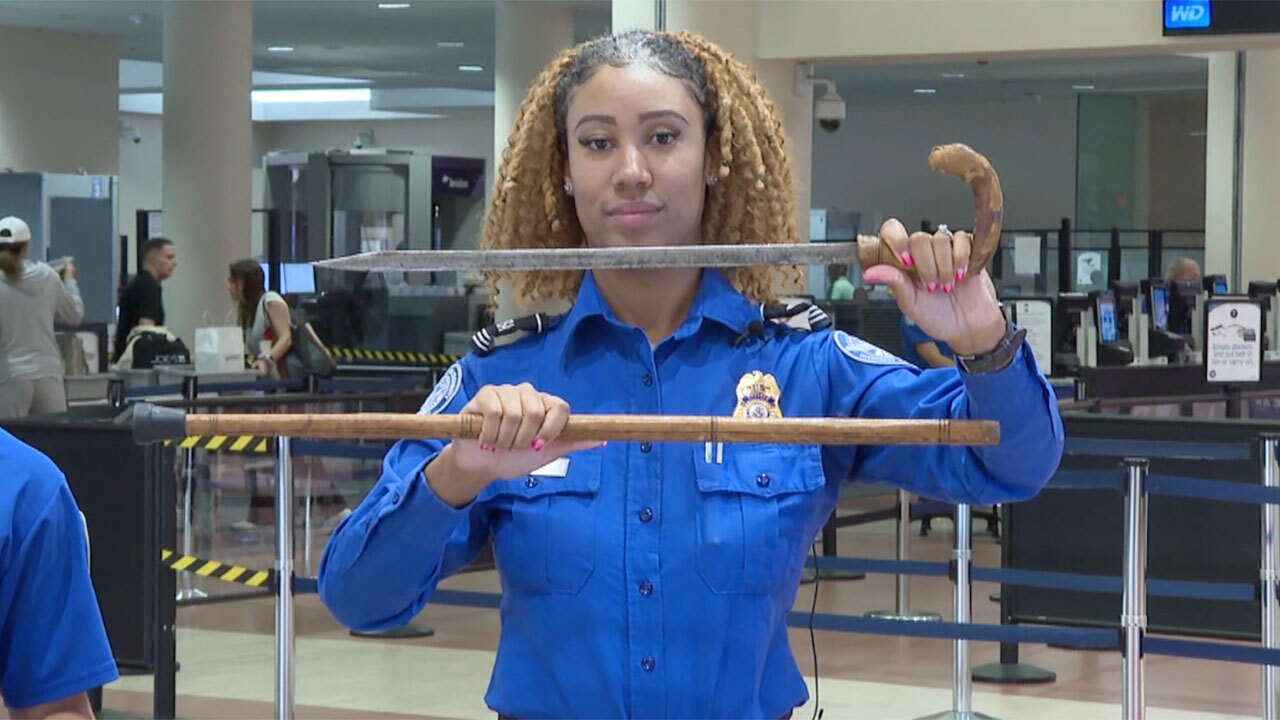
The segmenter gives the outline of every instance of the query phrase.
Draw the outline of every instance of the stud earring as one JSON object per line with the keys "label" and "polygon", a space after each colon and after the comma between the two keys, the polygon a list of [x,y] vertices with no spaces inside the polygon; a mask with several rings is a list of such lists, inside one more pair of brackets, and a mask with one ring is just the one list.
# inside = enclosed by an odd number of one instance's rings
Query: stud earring
{"label": "stud earring", "polygon": [[564,190],[567,195],[573,195],[573,183],[566,181],[563,186]]}

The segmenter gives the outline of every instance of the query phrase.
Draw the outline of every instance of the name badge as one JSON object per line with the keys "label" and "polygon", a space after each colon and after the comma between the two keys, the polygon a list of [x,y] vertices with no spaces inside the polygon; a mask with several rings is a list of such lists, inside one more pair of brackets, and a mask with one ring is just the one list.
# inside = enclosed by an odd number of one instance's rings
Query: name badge
{"label": "name badge", "polygon": [[542,477],[562,478],[566,477],[569,466],[569,457],[561,457],[541,467],[534,470],[530,473],[531,476]]}

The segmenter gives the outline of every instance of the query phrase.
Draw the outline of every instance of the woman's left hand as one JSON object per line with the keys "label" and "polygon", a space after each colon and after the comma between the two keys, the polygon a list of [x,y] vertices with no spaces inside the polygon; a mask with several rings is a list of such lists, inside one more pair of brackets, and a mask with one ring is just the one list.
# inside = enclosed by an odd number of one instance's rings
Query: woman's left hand
{"label": "woman's left hand", "polygon": [[271,372],[271,364],[264,358],[260,358],[255,361],[254,367],[259,378],[266,378],[270,376]]}
{"label": "woman's left hand", "polygon": [[918,271],[916,280],[889,265],[876,266],[863,271],[864,282],[889,285],[902,312],[931,337],[946,342],[959,355],[970,356],[985,353],[995,348],[1005,334],[1006,321],[988,285],[985,270],[975,276],[966,276],[972,237],[964,231],[952,233],[942,230],[934,234],[919,232],[909,235],[899,220],[891,219],[881,227],[880,237],[891,246],[907,266]]}

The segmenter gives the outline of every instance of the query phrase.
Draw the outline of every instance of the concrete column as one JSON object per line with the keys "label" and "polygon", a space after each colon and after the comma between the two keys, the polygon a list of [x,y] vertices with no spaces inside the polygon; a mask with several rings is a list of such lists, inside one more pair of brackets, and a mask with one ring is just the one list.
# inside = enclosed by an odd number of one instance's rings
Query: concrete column
{"label": "concrete column", "polygon": [[[762,60],[757,57],[758,15],[758,0],[665,0],[666,30],[687,30],[704,36],[750,66],[755,72],[782,116],[796,188],[796,219],[801,241],[808,241],[811,191],[813,135],[813,92],[811,87],[796,88],[795,77],[796,62],[789,60]],[[636,5],[648,6],[650,0],[614,0],[613,5],[616,31],[620,7],[629,19],[637,17]]]}
{"label": "concrete column", "polygon": [[568,6],[527,0],[496,0],[495,12],[494,168],[489,169],[489,184],[491,188],[521,103],[533,81],[551,59],[561,51],[572,46],[574,38],[574,24],[572,12]]}
{"label": "concrete column", "polygon": [[[495,80],[493,138],[494,150],[494,166],[487,169],[487,197],[491,198],[499,166],[521,104],[530,86],[553,57],[574,44],[574,21],[571,7],[534,0],[495,0]],[[504,282],[500,287],[498,317],[503,318],[521,315],[535,311],[562,312],[567,308],[563,303],[553,302],[531,307],[516,306],[513,290]]]}
{"label": "concrete column", "polygon": [[1236,56],[1236,52],[1216,52],[1209,55],[1206,142],[1205,253],[1204,272],[1209,273],[1223,273],[1231,277],[1235,269],[1233,252],[1236,229],[1234,225],[1234,193],[1236,177]]}
{"label": "concrete column", "polygon": [[668,0],[612,0],[611,7],[611,31],[616,34],[633,29],[657,29],[658,24]]}
{"label": "concrete column", "polygon": [[251,206],[252,127],[250,103],[252,63],[252,3],[209,0],[186,0],[165,3],[163,23],[163,232],[177,244],[178,270],[163,286],[167,325],[190,345],[194,339],[194,329],[205,324],[222,325],[230,304],[225,288],[228,263],[251,255]]}

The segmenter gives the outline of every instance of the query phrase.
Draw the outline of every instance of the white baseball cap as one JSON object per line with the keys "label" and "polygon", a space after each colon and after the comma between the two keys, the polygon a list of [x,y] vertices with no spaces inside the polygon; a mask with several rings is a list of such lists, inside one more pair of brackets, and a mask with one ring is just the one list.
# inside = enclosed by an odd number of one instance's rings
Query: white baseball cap
{"label": "white baseball cap", "polygon": [[0,219],[0,245],[16,244],[29,242],[31,239],[31,232],[29,226],[22,219],[12,216]]}

